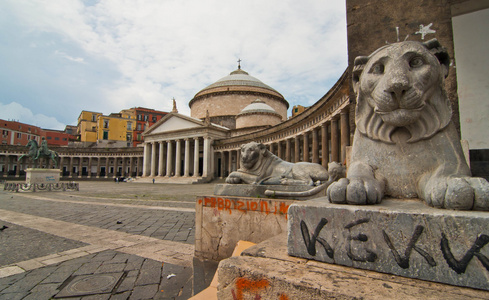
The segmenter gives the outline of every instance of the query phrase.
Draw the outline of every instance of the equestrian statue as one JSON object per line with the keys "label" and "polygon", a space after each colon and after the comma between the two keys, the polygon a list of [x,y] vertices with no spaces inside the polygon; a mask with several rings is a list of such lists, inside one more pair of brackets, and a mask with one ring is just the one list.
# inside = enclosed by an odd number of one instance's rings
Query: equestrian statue
{"label": "equestrian statue", "polygon": [[43,136],[40,148],[37,143],[36,140],[30,139],[26,146],[30,149],[29,150],[28,154],[25,154],[19,157],[18,161],[20,161],[23,157],[28,156],[31,160],[36,161],[40,159],[41,158],[45,158],[48,160],[52,160],[54,164],[54,167],[57,168],[58,166],[58,162],[59,156],[57,152],[49,149],[48,148],[47,142],[45,138]]}

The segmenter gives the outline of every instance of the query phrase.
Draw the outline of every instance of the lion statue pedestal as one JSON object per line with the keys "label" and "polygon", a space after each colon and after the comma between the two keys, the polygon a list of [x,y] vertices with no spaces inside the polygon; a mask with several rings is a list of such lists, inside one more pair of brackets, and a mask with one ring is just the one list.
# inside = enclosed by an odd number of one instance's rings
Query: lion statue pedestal
{"label": "lion statue pedestal", "polygon": [[327,197],[295,203],[289,208],[288,254],[293,256],[420,279],[480,289],[489,290],[489,213],[482,210],[489,210],[489,184],[485,179],[472,177],[463,154],[459,136],[451,120],[452,110],[443,85],[449,66],[449,58],[447,53],[435,39],[424,43],[409,41],[387,45],[375,51],[370,56],[355,58],[352,82],[356,96],[356,127],[347,177],[334,182],[327,188]]}

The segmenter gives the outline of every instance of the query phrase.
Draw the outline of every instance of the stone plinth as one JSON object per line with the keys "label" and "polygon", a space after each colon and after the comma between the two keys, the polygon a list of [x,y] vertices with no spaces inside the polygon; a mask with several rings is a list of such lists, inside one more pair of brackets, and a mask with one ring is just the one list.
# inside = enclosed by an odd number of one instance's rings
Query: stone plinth
{"label": "stone plinth", "polygon": [[331,299],[377,299],[407,300],[416,299],[428,299],[432,300],[445,299],[469,300],[474,299],[489,299],[489,292],[439,283],[436,283],[348,267],[288,256],[287,253],[286,236],[283,234],[245,250],[239,257],[233,257],[220,262],[218,270],[218,299],[226,300],[241,299],[279,299],[283,300],[302,299],[314,300]]}
{"label": "stone plinth", "polygon": [[55,183],[59,183],[60,176],[61,170],[59,169],[45,169],[33,168],[30,168],[26,169],[26,183],[29,184],[40,184]]}
{"label": "stone plinth", "polygon": [[295,203],[289,208],[288,239],[288,254],[295,256],[319,261],[420,279],[480,289],[489,290],[489,212],[458,211],[434,209],[417,200],[398,200],[388,199],[377,205],[358,206],[329,204],[325,198],[318,199]]}
{"label": "stone plinth", "polygon": [[287,211],[289,207],[294,201],[290,200],[280,200],[256,198],[217,196],[203,196],[197,198],[196,209],[196,219],[195,256],[202,259],[220,260],[231,256],[236,244],[240,240],[246,240],[254,243],[258,243],[286,231],[287,227]]}
{"label": "stone plinth", "polygon": [[[302,185],[264,185],[242,184],[217,184],[214,189],[214,194],[224,196],[253,197],[268,198],[265,194],[266,190],[278,191],[291,192],[302,192],[307,191],[315,187],[312,186]],[[306,197],[281,197],[280,198],[288,199],[292,199],[303,200],[308,198]],[[318,197],[316,194],[312,197]]]}

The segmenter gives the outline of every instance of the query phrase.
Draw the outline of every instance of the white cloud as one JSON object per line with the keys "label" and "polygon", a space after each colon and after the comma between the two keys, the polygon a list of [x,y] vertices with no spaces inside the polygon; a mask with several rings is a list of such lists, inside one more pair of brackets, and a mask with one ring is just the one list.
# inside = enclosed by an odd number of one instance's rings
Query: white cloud
{"label": "white cloud", "polygon": [[[189,114],[188,102],[198,91],[237,68],[236,60],[241,57],[243,69],[282,93],[291,104],[310,105],[319,99],[341,75],[347,65],[345,2],[340,0],[332,1],[309,0],[299,1],[289,0],[249,1],[235,0],[222,1],[214,0],[105,0],[86,7],[82,1],[72,0],[29,1],[9,0],[10,9],[33,31],[53,33],[76,44],[83,49],[85,55],[58,50],[57,55],[76,62],[89,64],[89,57],[111,61],[121,74],[109,88],[103,86],[104,106],[109,107],[115,112],[121,109],[136,106],[142,106],[164,110],[171,110],[171,98],[175,97],[180,112]],[[102,99],[86,99],[87,110],[98,110]]]}
{"label": "white cloud", "polygon": [[0,119],[9,120],[14,120],[19,122],[28,124],[38,126],[45,129],[49,129],[64,130],[66,126],[55,119],[57,118],[47,116],[42,114],[34,114],[30,109],[23,107],[20,103],[12,102],[7,104],[0,103]]}
{"label": "white cloud", "polygon": [[55,54],[60,56],[71,61],[77,62],[80,63],[85,63],[83,58],[79,57],[73,57],[61,51],[56,50],[55,53]]}

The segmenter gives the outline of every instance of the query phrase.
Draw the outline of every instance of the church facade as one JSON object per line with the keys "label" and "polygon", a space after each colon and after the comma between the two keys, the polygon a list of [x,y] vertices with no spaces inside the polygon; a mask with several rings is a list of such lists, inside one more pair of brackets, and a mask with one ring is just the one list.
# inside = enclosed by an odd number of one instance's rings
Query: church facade
{"label": "church facade", "polygon": [[319,163],[326,167],[329,161],[345,162],[347,149],[351,141],[350,118],[349,82],[346,71],[331,90],[315,104],[296,117],[287,120],[286,115],[289,104],[280,93],[239,68],[228,75],[200,91],[190,102],[191,116],[184,116],[177,113],[170,113],[144,133],[143,178],[154,179],[158,182],[207,182],[215,178],[223,178],[239,167],[241,145],[253,141],[264,143],[270,151],[285,160],[293,162],[305,161]]}

